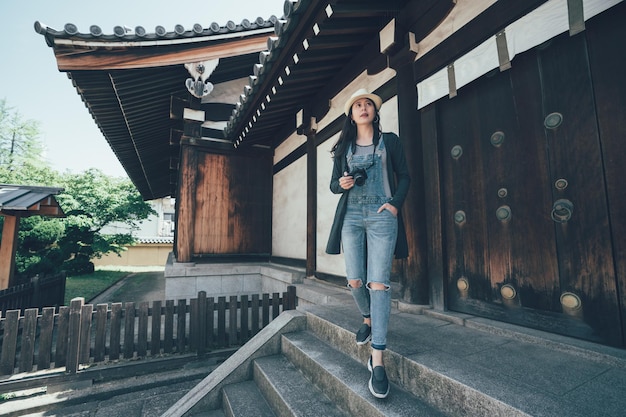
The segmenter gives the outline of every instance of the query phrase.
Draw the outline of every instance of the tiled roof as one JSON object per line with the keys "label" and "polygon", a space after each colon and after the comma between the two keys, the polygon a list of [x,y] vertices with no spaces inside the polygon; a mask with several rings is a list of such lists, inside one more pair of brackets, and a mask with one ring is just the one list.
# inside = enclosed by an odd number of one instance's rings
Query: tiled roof
{"label": "tiled roof", "polygon": [[[104,34],[101,29],[94,26],[89,30],[82,30],[70,23],[62,30],[55,30],[36,21],[35,30],[45,37],[47,44],[53,49],[59,69],[66,72],[91,115],[128,175],[146,201],[175,194],[180,140],[184,130],[183,118],[173,116],[172,108],[179,103],[189,103],[190,95],[185,84],[191,73],[183,65],[218,57],[219,63],[207,80],[217,87],[238,80],[245,80],[258,60],[258,53],[262,51],[277,19],[273,15],[269,19],[243,20],[239,25],[231,21],[224,26],[214,23],[204,29],[197,25],[188,29],[178,26],[169,31],[160,26],[150,33],[138,27],[129,31],[125,28],[114,28],[114,34]],[[235,105],[238,92],[227,93],[200,107],[207,115],[207,120],[217,124],[225,123]],[[216,140],[215,146],[234,148],[223,142],[223,133],[220,127],[203,129]]]}
{"label": "tiled roof", "polygon": [[46,187],[0,184],[0,212],[12,215],[19,215],[23,217],[33,215],[40,215],[56,217],[64,217],[65,215],[54,197],[64,190],[62,188]]}
{"label": "tiled roof", "polygon": [[174,240],[173,236],[167,237],[163,237],[160,236],[156,237],[137,237],[137,239],[140,243],[147,244],[173,244]]}
{"label": "tiled roof", "polygon": [[38,21],[34,24],[36,32],[46,36],[50,47],[55,42],[64,39],[80,40],[91,41],[89,40],[120,42],[137,42],[165,40],[186,40],[194,38],[232,34],[273,28],[277,20],[277,16],[271,16],[268,20],[258,16],[253,22],[245,18],[238,24],[230,20],[223,26],[215,22],[211,23],[209,27],[204,27],[198,23],[194,24],[192,28],[187,28],[177,23],[172,30],[168,31],[166,27],[158,24],[151,33],[142,26],[132,28],[125,26],[114,26],[111,34],[106,34],[100,26],[94,24],[90,26],[88,31],[81,31],[79,27],[72,23],[65,24],[63,30],[53,29]]}
{"label": "tiled roof", "polygon": [[[57,32],[37,23],[35,28],[54,50],[60,69],[66,72],[129,176],[146,200],[172,195],[178,175],[179,140],[182,136],[182,121],[171,120],[172,102],[190,97],[184,85],[189,73],[175,58],[208,52],[225,55],[208,80],[216,86],[229,84],[229,102],[202,104],[200,110],[215,115],[213,128],[202,128],[203,144],[222,152],[241,151],[244,147],[256,153],[260,146],[271,151],[294,132],[297,112],[304,110],[320,121],[328,113],[330,100],[365,70],[373,74],[386,68],[389,63],[386,56],[379,51],[379,32],[395,17],[415,33],[417,41],[436,25],[454,4],[453,0],[433,0],[414,2],[407,0],[337,0],[329,3],[312,0],[289,0],[284,3],[284,15],[279,19],[271,18],[261,25],[261,19],[241,24],[213,25],[209,28],[179,28],[169,32],[159,29],[148,35],[137,29],[118,28],[113,35],[98,34],[98,30],[86,34],[71,26]],[[258,50],[233,56],[231,47],[253,32]],[[259,30],[266,30],[262,45]],[[147,44],[156,48],[141,48]]]}

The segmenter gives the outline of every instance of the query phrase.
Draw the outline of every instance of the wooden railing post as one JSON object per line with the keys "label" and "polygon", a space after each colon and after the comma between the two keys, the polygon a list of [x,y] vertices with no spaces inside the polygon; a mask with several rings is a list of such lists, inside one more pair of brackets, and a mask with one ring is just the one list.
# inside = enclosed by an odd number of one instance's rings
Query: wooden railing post
{"label": "wooden railing post", "polygon": [[291,285],[287,287],[287,300],[286,307],[283,309],[290,310],[295,310],[296,308],[296,287],[292,285]]}
{"label": "wooden railing post", "polygon": [[2,353],[0,359],[0,373],[3,375],[10,375],[14,372],[18,332],[19,326],[19,318],[20,310],[10,310],[5,313],[4,324],[4,330],[2,342]]}
{"label": "wooden railing post", "polygon": [[197,343],[197,356],[203,356],[206,352],[207,339],[206,335],[207,305],[206,292],[201,290],[198,294],[198,313],[197,328],[195,329],[197,332],[197,338],[195,339]]}
{"label": "wooden railing post", "polygon": [[81,319],[81,313],[85,298],[79,297],[71,300],[70,305],[69,319],[68,340],[66,367],[66,372],[69,373],[74,374],[78,371],[79,363]]}

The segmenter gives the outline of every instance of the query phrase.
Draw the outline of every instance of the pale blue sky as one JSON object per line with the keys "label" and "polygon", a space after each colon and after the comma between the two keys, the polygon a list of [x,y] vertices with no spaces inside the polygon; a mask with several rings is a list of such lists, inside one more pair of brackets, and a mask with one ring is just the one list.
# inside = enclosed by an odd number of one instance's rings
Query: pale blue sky
{"label": "pale blue sky", "polygon": [[223,26],[230,20],[239,23],[245,18],[252,21],[258,17],[282,16],[284,0],[99,0],[0,0],[0,98],[6,98],[9,105],[18,111],[24,118],[40,121],[41,138],[47,149],[47,158],[56,170],[63,171],[67,170],[77,173],[93,167],[113,176],[126,176],[125,172],[97,127],[65,73],[58,72],[52,49],[46,45],[44,37],[34,31],[34,22],[38,21],[56,30],[62,30],[66,23],[76,24],[80,32],[87,33],[92,24],[100,26],[105,34],[112,34],[114,25],[125,25],[129,27],[143,26],[149,32],[154,32],[154,26],[161,25],[171,32],[178,23],[189,29],[196,23],[208,28],[213,21]]}

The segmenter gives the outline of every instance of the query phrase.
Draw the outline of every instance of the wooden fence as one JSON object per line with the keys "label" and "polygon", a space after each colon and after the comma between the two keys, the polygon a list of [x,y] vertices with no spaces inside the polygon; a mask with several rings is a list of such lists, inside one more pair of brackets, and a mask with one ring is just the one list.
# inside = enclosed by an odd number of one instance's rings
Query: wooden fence
{"label": "wooden fence", "polygon": [[0,312],[4,313],[9,310],[24,310],[28,308],[40,308],[46,306],[61,306],[64,302],[66,279],[66,274],[64,271],[58,274],[40,277],[36,276],[30,279],[30,282],[11,287],[0,291]]}
{"label": "wooden fence", "polygon": [[38,309],[26,309],[22,315],[20,310],[9,310],[0,320],[0,375],[10,375],[17,372],[32,372],[36,370],[65,367],[66,373],[76,373],[81,365],[124,359],[151,357],[164,354],[195,353],[202,355],[212,350],[242,345],[275,318],[284,310],[296,309],[296,291],[294,286],[289,286],[286,293],[261,294],[224,297],[206,297],[206,292],[200,292],[196,299],[172,301],[143,302],[136,305],[132,302],[94,305],[84,303],[84,299],[78,298],[71,301],[70,306],[63,306],[57,310],[53,307]]}

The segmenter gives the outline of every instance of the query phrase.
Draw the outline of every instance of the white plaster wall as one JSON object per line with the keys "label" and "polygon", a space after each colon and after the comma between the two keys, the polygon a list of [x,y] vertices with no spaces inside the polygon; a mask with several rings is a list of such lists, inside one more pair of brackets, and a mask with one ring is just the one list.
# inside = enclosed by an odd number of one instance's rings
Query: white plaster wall
{"label": "white plaster wall", "polygon": [[318,174],[317,181],[317,245],[316,249],[317,259],[317,270],[324,273],[341,276],[345,276],[345,267],[343,254],[337,255],[328,255],[325,251],[336,208],[340,195],[334,194],[330,191],[330,179],[332,174],[333,162],[330,151],[340,134],[336,134],[335,136],[321,144],[317,150],[317,170]]}
{"label": "white plaster wall", "polygon": [[306,204],[307,200],[306,157],[302,157],[279,172],[274,176],[273,193],[272,228],[272,256],[306,260],[306,243],[307,215]]}

